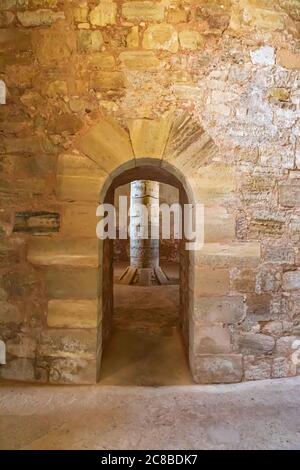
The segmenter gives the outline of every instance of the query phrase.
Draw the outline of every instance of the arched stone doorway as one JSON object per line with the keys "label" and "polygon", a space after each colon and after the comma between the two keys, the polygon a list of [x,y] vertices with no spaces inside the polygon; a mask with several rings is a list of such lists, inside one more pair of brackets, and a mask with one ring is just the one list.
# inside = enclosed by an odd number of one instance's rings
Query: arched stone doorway
{"label": "arched stone doorway", "polygon": [[[117,168],[111,175],[109,189],[105,188],[100,197],[100,202],[114,204],[114,193],[116,188],[136,180],[151,180],[170,185],[179,189],[179,202],[181,206],[188,203],[193,205],[192,192],[182,174],[178,179],[179,173],[171,164],[161,167],[161,161],[157,159],[136,159],[136,163],[134,168],[122,170],[122,166]],[[99,317],[102,320],[99,322],[98,341],[97,375],[98,381],[101,377],[101,354],[111,333],[112,328],[113,308],[113,240],[108,240],[103,241],[99,241],[100,269],[99,292]],[[190,313],[193,308],[193,278],[190,279],[190,267],[193,263],[193,252],[185,250],[185,240],[182,238],[179,251],[180,263],[179,275],[180,281],[180,304],[179,308],[180,328],[184,342],[186,353],[189,357],[189,333]]]}
{"label": "arched stone doorway", "polygon": [[236,267],[259,263],[260,256],[260,246],[258,242],[240,242],[236,240],[235,229],[234,199],[235,181],[231,165],[218,162],[218,148],[201,126],[187,115],[154,119],[138,119],[118,123],[110,118],[103,118],[77,135],[72,151],[59,156],[57,167],[56,198],[60,205],[61,221],[60,231],[52,236],[30,239],[26,256],[30,263],[43,270],[48,297],[46,318],[36,356],[37,361],[50,360],[50,381],[57,383],[94,383],[99,375],[102,347],[102,335],[103,319],[109,326],[110,296],[103,295],[108,288],[101,283],[109,282],[109,276],[99,280],[99,272],[103,273],[103,263],[107,256],[108,245],[99,250],[99,241],[95,234],[97,220],[95,215],[99,200],[109,194],[109,188],[129,175],[133,178],[140,177],[147,167],[147,179],[152,171],[155,178],[173,178],[184,190],[190,200],[205,204],[205,243],[203,249],[191,256],[183,278],[190,283],[181,290],[188,299],[188,314],[184,317],[186,333],[189,324],[189,350],[190,366],[195,382],[202,383],[238,382],[243,380],[243,355],[234,340],[234,333],[238,331],[238,325],[245,317],[245,307],[244,296],[233,288],[230,282],[230,274]]}

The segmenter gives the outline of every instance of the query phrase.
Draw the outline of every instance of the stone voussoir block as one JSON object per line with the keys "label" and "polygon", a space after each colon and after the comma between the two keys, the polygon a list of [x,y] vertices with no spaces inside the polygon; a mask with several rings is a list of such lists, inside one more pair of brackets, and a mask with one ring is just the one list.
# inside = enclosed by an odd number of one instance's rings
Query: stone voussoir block
{"label": "stone voussoir block", "polygon": [[136,119],[128,122],[129,131],[134,153],[136,158],[162,158],[162,155],[167,142],[172,124],[172,120],[170,119],[148,120],[150,119]]}
{"label": "stone voussoir block", "polygon": [[[96,162],[103,171],[110,173],[118,167],[123,164],[134,160],[132,148],[127,130],[122,127],[112,120],[108,118],[102,118],[84,135],[79,139],[78,144],[81,151],[91,159]],[[108,134],[111,138],[107,138]]]}

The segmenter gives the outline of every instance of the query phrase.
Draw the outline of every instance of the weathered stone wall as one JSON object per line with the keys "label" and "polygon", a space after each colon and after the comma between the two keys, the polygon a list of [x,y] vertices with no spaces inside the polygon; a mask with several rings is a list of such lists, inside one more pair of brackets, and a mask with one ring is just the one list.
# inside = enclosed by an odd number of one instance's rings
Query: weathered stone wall
{"label": "weathered stone wall", "polygon": [[[97,317],[98,245],[95,235],[95,211],[100,190],[112,170],[133,158],[159,156],[174,161],[184,175],[190,175],[191,188],[206,205],[206,243],[202,252],[197,253],[190,273],[194,299],[191,315],[190,339],[194,346],[190,356],[195,380],[202,382],[229,382],[296,375],[300,371],[291,361],[292,345],[300,336],[300,238],[299,41],[300,7],[298,0],[202,0],[122,1],[0,0],[0,78],[6,84],[6,104],[0,105],[1,157],[0,337],[7,347],[7,364],[0,369],[1,378],[61,383],[95,381],[96,362],[101,353],[101,341],[95,342],[102,316]],[[206,130],[205,135],[187,122],[174,128],[174,118],[185,113]],[[208,134],[219,150],[208,163],[204,150]],[[99,137],[105,142],[98,156],[92,147]],[[89,129],[93,129],[88,141],[80,142]],[[171,145],[165,141],[171,134]]]}

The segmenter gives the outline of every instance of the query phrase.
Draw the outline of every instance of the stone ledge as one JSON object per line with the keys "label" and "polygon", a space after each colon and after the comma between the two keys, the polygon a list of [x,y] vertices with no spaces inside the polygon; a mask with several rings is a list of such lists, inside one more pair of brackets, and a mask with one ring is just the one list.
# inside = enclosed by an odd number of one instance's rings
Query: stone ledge
{"label": "stone ledge", "polygon": [[95,267],[99,266],[98,255],[98,245],[99,241],[95,236],[95,239],[80,239],[54,238],[44,237],[46,238],[32,239],[29,242],[27,257],[28,261],[33,264],[46,266],[49,265],[80,266]]}

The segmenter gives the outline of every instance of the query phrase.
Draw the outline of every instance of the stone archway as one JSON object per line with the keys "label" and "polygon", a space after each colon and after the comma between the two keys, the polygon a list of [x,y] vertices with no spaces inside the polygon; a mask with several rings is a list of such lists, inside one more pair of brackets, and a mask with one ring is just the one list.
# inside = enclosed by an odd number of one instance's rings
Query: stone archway
{"label": "stone archway", "polygon": [[149,171],[170,174],[185,189],[188,199],[205,204],[205,246],[190,261],[187,271],[189,286],[182,290],[189,296],[189,353],[191,369],[195,381],[201,383],[238,382],[243,378],[242,356],[232,342],[231,331],[245,316],[243,296],[232,291],[230,285],[230,270],[237,265],[257,262],[260,255],[259,244],[254,242],[236,242],[235,237],[235,218],[228,208],[232,200],[234,188],[234,177],[231,166],[217,161],[217,147],[201,126],[186,115],[153,120],[149,119],[139,119],[120,124],[109,118],[103,118],[86,131],[82,131],[76,138],[76,146],[71,153],[61,155],[58,160],[56,195],[61,208],[61,229],[58,235],[30,240],[27,257],[30,262],[45,269],[45,281],[48,293],[47,324],[42,332],[38,353],[38,360],[49,354],[53,365],[53,382],[91,383],[95,382],[102,349],[102,336],[103,304],[106,311],[109,307],[110,298],[102,295],[106,288],[98,278],[99,267],[103,266],[106,247],[99,251],[98,240],[95,235],[97,206],[108,192],[114,181],[147,166]]}
{"label": "stone archway", "polygon": [[[107,191],[101,195],[100,200],[107,203],[113,204],[115,189],[134,180],[141,180],[146,179],[168,184],[179,189],[179,201],[181,205],[195,202],[188,197],[191,192],[183,175],[181,175],[181,182],[178,178],[178,171],[172,166],[168,164],[168,170],[162,167],[158,159],[146,159],[136,159],[135,167],[122,171],[122,167],[118,167],[111,175],[111,184]],[[98,337],[98,349],[99,353],[103,348],[110,335],[112,329],[113,307],[113,241],[109,240],[99,241],[99,250],[101,261],[100,265],[99,300],[99,316],[102,320],[99,324]],[[193,257],[193,253],[185,250],[185,240],[182,238],[180,248],[180,302],[179,309],[180,327],[186,350],[187,356],[189,356],[189,335],[190,313],[193,302],[193,290],[192,279],[189,279],[190,273],[189,267],[192,263]],[[99,354],[97,363],[98,379],[101,375],[101,359]]]}

